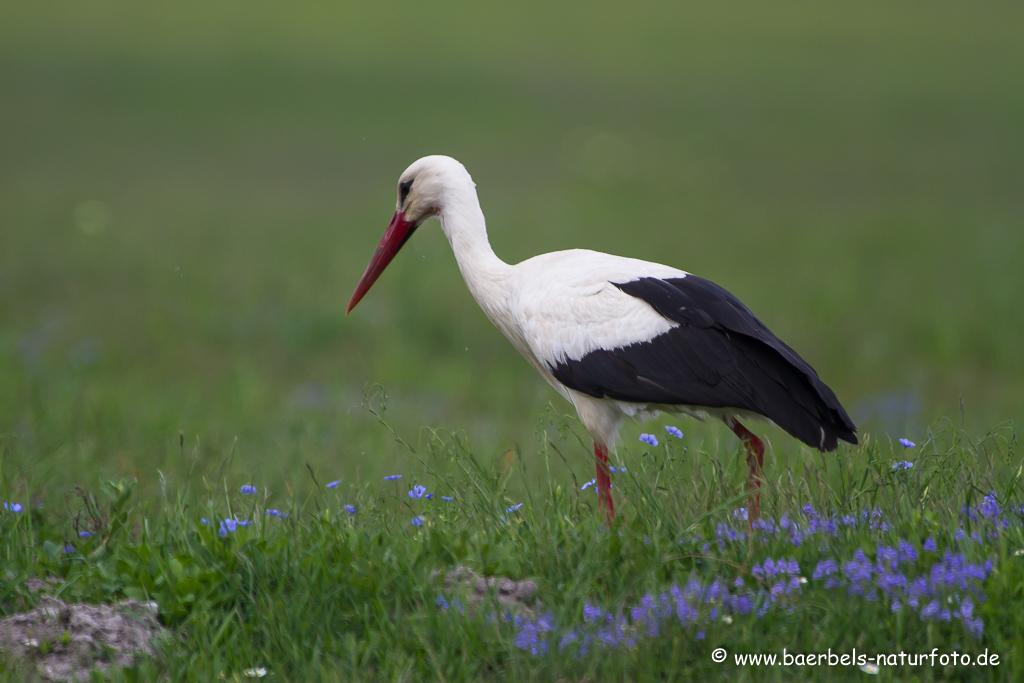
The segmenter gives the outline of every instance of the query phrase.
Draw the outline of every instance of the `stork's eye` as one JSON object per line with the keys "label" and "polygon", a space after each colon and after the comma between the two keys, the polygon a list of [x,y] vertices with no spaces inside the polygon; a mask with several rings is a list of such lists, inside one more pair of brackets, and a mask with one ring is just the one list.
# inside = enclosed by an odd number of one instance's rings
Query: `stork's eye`
{"label": "stork's eye", "polygon": [[412,178],[408,180],[404,181],[399,184],[400,193],[399,198],[399,202],[400,206],[404,206],[407,196],[410,192],[413,182]]}

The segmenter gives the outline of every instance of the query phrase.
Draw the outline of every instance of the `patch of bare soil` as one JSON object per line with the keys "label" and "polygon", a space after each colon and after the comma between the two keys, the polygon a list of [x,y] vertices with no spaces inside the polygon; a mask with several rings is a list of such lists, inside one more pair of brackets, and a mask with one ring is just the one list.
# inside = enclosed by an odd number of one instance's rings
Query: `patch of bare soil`
{"label": "patch of bare soil", "polygon": [[93,668],[107,673],[111,666],[132,667],[137,655],[153,655],[153,639],[164,631],[157,620],[158,607],[155,602],[144,603],[125,601],[110,605],[68,604],[47,594],[37,609],[0,620],[0,648],[6,657],[34,664],[36,673],[45,680],[62,681],[87,681]]}
{"label": "patch of bare soil", "polygon": [[471,617],[482,605],[489,604],[496,598],[500,605],[515,614],[530,617],[535,616],[531,603],[537,588],[536,583],[528,580],[516,581],[506,577],[481,577],[470,568],[460,565],[445,574],[442,589],[450,593],[465,593],[467,603],[466,610]]}

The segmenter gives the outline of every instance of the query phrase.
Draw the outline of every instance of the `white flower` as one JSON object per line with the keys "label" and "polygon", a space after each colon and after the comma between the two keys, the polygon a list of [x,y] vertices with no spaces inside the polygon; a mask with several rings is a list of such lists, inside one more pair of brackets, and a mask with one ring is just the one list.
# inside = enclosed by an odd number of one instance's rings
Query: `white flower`
{"label": "white flower", "polygon": [[862,671],[868,674],[873,675],[877,675],[879,672],[879,668],[876,664],[872,663],[865,663],[859,667]]}
{"label": "white flower", "polygon": [[246,677],[253,678],[261,678],[266,676],[267,671],[264,667],[258,667],[244,670],[243,673]]}
{"label": "white flower", "polygon": [[727,614],[722,616],[722,621],[726,624],[732,624],[733,622],[733,618],[729,615]]}

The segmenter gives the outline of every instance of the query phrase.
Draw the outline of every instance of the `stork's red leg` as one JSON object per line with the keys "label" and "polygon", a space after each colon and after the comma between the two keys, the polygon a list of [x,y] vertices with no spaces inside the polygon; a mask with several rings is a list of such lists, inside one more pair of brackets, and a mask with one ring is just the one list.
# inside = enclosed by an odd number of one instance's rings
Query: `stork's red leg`
{"label": "stork's red leg", "polygon": [[749,520],[752,522],[758,518],[759,512],[761,477],[761,470],[763,465],[764,443],[734,418],[725,422],[743,442],[747,451],[747,463],[750,469],[750,473],[748,481],[748,487],[756,492],[750,507]]}
{"label": "stork's red leg", "polygon": [[611,485],[609,467],[607,456],[607,449],[595,441],[594,444],[594,449],[596,461],[596,476],[599,506],[599,509],[605,509],[606,520],[610,524],[614,518],[614,509],[611,491]]}

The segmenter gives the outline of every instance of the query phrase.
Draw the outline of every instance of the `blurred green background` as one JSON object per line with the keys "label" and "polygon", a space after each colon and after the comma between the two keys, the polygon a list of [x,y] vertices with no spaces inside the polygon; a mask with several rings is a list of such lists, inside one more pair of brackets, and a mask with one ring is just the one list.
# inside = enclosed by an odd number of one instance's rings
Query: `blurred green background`
{"label": "blurred green background", "polygon": [[[190,450],[198,437],[204,475],[213,475],[238,436],[231,478],[303,485],[306,462],[325,478],[369,478],[408,468],[414,460],[360,406],[366,386],[379,382],[389,392],[388,419],[409,441],[423,443],[426,426],[462,430],[485,461],[516,447],[526,463],[535,455],[538,423],[550,401],[558,414],[572,412],[487,321],[468,295],[437,222],[421,229],[350,317],[344,307],[393,210],[398,175],[422,154],[445,153],[463,161],[477,182],[495,251],[510,263],[556,249],[584,247],[672,264],[725,285],[817,368],[866,433],[921,439],[932,420],[949,415],[979,430],[1022,417],[1024,385],[1024,12],[1018,4],[890,3],[721,3],[700,7],[663,3],[368,3],[364,6],[185,3],[5,4],[0,8],[0,446],[9,487],[60,491],[70,484],[133,473],[146,486],[180,471],[179,430]],[[669,419],[696,440],[718,438],[716,427]],[[589,478],[593,465],[582,447],[570,467]],[[776,450],[797,450],[795,442],[771,428]]]}

